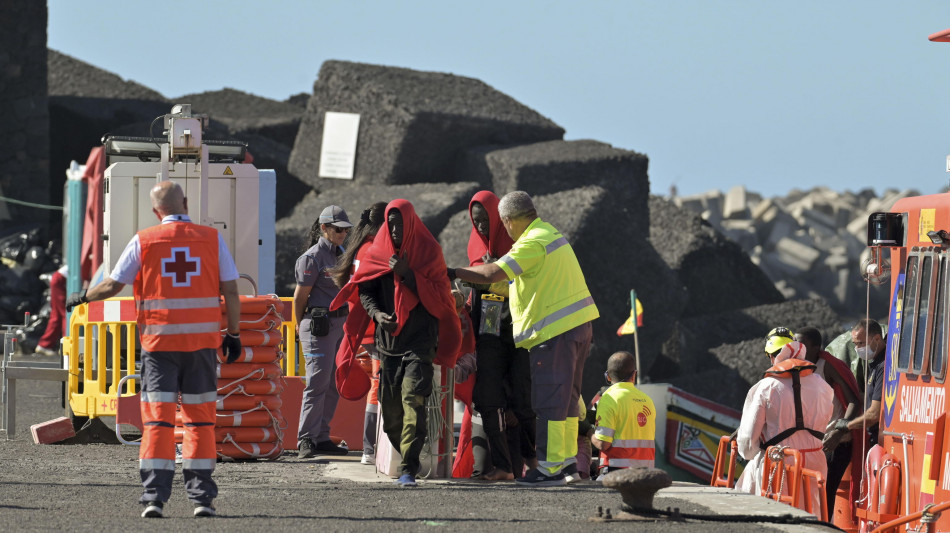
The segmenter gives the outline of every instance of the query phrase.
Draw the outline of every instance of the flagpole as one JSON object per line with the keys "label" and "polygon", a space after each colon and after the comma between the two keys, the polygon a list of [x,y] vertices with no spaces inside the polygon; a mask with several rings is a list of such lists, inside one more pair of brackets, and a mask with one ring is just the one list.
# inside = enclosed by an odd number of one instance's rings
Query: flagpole
{"label": "flagpole", "polygon": [[642,369],[641,369],[639,348],[638,339],[639,327],[636,325],[637,321],[636,299],[635,290],[631,289],[630,293],[632,314],[633,315],[634,331],[634,337],[635,357],[637,368],[636,386],[641,383]]}

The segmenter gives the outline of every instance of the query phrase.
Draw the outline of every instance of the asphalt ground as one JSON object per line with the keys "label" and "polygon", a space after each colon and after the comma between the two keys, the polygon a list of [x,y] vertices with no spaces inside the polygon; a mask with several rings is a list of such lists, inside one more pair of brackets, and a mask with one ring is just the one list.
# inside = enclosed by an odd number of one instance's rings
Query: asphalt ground
{"label": "asphalt ground", "polygon": [[[637,521],[595,519],[598,507],[617,516],[621,505],[621,495],[594,482],[548,488],[523,488],[511,482],[481,482],[470,480],[420,480],[419,488],[402,489],[370,466],[359,464],[359,451],[346,457],[299,459],[288,453],[275,461],[219,462],[214,476],[221,492],[215,503],[219,517],[195,519],[179,475],[162,519],[142,519],[138,502],[141,490],[137,466],[137,447],[105,444],[63,445],[34,445],[29,426],[63,416],[60,383],[20,380],[17,385],[16,433],[11,440],[0,437],[0,531],[221,531],[230,533],[272,531],[383,531],[387,532],[456,530],[501,532],[602,531],[686,532],[835,531],[829,527],[810,525],[780,525],[754,521],[786,516],[794,520],[808,520],[809,515],[762,498],[680,482],[658,494],[653,505],[657,509],[675,508],[691,517],[681,522],[655,516]],[[735,521],[721,515],[751,514],[760,515]],[[699,516],[726,518],[725,522],[710,521]]]}

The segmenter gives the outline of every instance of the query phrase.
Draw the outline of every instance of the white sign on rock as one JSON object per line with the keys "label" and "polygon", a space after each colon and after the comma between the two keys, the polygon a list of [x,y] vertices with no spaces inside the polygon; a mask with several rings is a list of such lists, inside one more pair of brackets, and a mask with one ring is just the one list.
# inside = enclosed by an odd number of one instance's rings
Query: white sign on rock
{"label": "white sign on rock", "polygon": [[319,169],[319,178],[353,179],[360,115],[351,113],[326,112],[324,122]]}

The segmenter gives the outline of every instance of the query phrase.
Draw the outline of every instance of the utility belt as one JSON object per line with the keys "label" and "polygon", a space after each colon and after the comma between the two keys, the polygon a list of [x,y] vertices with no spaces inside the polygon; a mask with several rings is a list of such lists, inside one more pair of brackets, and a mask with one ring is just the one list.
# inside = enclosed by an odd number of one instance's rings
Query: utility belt
{"label": "utility belt", "polygon": [[312,335],[320,337],[328,336],[330,328],[330,318],[342,317],[348,315],[348,307],[344,306],[334,311],[330,311],[327,307],[308,307],[304,310],[304,316],[311,318],[310,329]]}
{"label": "utility belt", "polygon": [[328,307],[316,307],[318,306],[310,307],[306,307],[304,313],[306,315],[310,314],[314,311],[321,311],[331,318],[335,318],[349,315],[348,314],[348,306],[345,305],[334,311],[329,311]]}

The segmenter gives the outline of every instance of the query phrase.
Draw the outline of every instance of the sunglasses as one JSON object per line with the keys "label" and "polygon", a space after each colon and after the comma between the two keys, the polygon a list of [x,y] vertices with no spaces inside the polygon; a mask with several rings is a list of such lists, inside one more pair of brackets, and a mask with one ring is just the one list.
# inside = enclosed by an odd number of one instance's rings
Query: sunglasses
{"label": "sunglasses", "polygon": [[331,227],[335,233],[339,234],[342,233],[348,232],[350,228],[343,228],[331,225]]}

